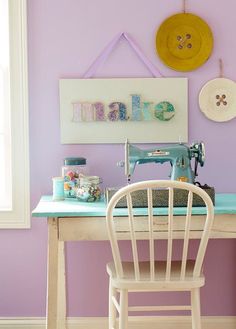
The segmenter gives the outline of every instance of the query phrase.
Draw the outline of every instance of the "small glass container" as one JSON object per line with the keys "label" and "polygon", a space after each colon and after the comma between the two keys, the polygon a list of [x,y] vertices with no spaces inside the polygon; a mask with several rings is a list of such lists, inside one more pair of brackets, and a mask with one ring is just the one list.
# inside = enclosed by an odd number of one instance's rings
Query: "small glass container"
{"label": "small glass container", "polygon": [[100,177],[96,176],[85,176],[81,175],[80,178],[80,186],[78,190],[77,191],[77,198],[79,201],[92,202],[97,201],[100,199],[101,195],[101,189],[98,185],[102,182],[101,181]]}
{"label": "small glass container", "polygon": [[79,176],[82,175],[86,175],[88,172],[86,163],[86,159],[81,157],[71,157],[69,158],[65,158],[64,161],[64,165],[62,168],[62,175],[64,178],[64,194],[66,198],[76,198],[77,191],[79,187]]}

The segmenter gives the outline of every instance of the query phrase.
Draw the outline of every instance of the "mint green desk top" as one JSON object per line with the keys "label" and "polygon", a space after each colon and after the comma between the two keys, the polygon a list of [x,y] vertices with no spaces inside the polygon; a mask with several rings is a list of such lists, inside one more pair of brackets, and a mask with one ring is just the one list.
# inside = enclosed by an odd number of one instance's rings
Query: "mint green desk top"
{"label": "mint green desk top", "polygon": [[[102,201],[92,203],[80,202],[75,199],[67,199],[63,201],[52,201],[52,196],[43,196],[34,210],[33,209],[32,216],[35,217],[104,217],[106,214],[106,204],[103,199]],[[215,214],[236,214],[236,194],[216,194]],[[191,214],[198,215],[204,215],[206,212],[204,207],[194,207]],[[167,208],[154,208],[154,215],[167,215]],[[174,208],[174,215],[186,215],[186,208],[182,207],[177,207],[179,208]],[[142,208],[134,208],[134,215],[146,215],[147,213],[146,209]],[[116,210],[115,215],[119,216],[123,216],[127,215],[127,209],[121,208]]]}

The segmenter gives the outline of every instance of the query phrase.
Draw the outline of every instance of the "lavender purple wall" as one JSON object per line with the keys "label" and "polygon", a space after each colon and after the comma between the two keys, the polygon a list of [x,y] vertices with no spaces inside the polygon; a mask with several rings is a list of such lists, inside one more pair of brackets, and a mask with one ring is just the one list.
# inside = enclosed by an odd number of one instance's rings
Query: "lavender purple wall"
{"label": "lavender purple wall", "polygon": [[[116,162],[124,158],[123,145],[60,145],[58,79],[62,77],[81,77],[91,63],[109,41],[118,33],[122,31],[128,32],[136,39],[143,50],[165,76],[187,76],[189,80],[189,142],[202,139],[206,145],[206,164],[200,171],[200,180],[214,186],[217,192],[236,192],[236,182],[235,177],[236,157],[235,146],[236,138],[235,127],[236,119],[222,124],[209,121],[200,112],[198,106],[198,93],[205,82],[219,75],[218,58],[223,57],[225,76],[236,80],[235,0],[219,1],[212,0],[196,1],[192,0],[186,1],[189,11],[199,15],[207,21],[213,30],[215,41],[213,54],[207,63],[196,71],[185,74],[172,71],[162,64],[155,53],[155,34],[158,27],[165,18],[181,10],[182,1],[132,0],[102,0],[98,1],[86,0],[29,0],[28,4],[29,72],[31,191],[31,207],[34,208],[42,194],[50,194],[52,189],[51,177],[59,174],[63,158],[72,155],[85,156],[89,161],[90,173],[102,176],[105,186],[117,186],[125,183],[123,170],[116,167]],[[46,219],[33,219],[31,230],[5,230],[0,232],[0,257],[1,261],[0,280],[0,316],[45,316],[46,285],[47,233]],[[111,258],[108,242],[80,242],[67,244],[69,312],[70,316],[105,316],[107,312],[107,277],[104,264]],[[236,251],[236,240],[216,241],[211,240],[209,246],[205,263],[206,285],[202,291],[202,313],[206,315],[236,315],[236,267],[235,263]],[[149,77],[149,74],[126,43],[122,41],[104,66],[97,72],[97,77]],[[151,166],[149,171],[139,166],[133,179],[166,178],[167,167]],[[158,297],[151,297],[151,302],[158,302]]]}

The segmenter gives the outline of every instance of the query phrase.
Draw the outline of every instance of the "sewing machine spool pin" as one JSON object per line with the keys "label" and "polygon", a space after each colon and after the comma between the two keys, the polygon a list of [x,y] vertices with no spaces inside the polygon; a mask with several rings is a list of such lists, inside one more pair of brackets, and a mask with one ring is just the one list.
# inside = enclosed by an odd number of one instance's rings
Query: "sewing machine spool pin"
{"label": "sewing machine spool pin", "polygon": [[[121,160],[122,161],[117,162],[117,166],[119,167],[123,167],[121,168],[125,167],[125,161]],[[127,174],[126,173],[127,180],[127,184],[128,186],[131,182],[131,175]]]}

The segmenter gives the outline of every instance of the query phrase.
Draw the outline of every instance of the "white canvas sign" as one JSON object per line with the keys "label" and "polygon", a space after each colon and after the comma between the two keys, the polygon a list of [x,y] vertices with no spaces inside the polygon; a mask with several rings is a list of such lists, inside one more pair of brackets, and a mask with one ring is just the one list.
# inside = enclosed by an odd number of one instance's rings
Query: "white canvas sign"
{"label": "white canvas sign", "polygon": [[64,144],[85,143],[124,143],[127,138],[133,143],[147,143],[180,142],[188,142],[188,84],[186,78],[135,78],[131,79],[60,79],[60,111],[61,133],[61,142]]}

